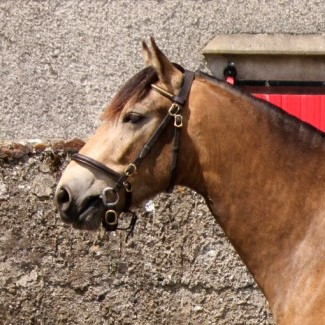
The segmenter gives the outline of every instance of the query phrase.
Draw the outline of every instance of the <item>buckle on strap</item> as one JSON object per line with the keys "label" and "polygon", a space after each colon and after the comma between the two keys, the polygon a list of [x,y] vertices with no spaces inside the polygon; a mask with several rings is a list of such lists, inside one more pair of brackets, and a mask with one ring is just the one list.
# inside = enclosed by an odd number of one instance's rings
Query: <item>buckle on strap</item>
{"label": "buckle on strap", "polygon": [[124,172],[127,177],[131,176],[132,174],[136,172],[137,168],[135,164],[134,163],[130,163],[127,167]]}
{"label": "buckle on strap", "polygon": [[179,114],[177,115],[175,115],[174,118],[174,126],[178,128],[181,128],[183,125],[183,116]]}
{"label": "buckle on strap", "polygon": [[173,103],[169,109],[168,111],[169,115],[173,116],[174,117],[180,112],[181,108],[181,106],[179,104],[175,103]]}
{"label": "buckle on strap", "polygon": [[107,210],[104,217],[105,219],[105,223],[106,223],[108,227],[112,227],[112,230],[116,230],[118,223],[118,216],[115,210]]}
{"label": "buckle on strap", "polygon": [[104,205],[110,208],[111,207],[115,207],[117,204],[119,200],[119,196],[118,191],[114,188],[110,187],[106,187],[103,191],[101,196],[100,197],[102,200]]}

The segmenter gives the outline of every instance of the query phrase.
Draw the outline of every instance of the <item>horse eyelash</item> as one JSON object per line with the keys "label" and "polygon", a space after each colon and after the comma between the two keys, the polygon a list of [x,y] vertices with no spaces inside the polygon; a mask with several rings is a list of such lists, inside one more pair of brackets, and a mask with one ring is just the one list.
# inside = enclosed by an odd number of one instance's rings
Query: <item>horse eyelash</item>
{"label": "horse eyelash", "polygon": [[123,117],[123,123],[130,123],[135,124],[142,120],[144,117],[144,116],[138,113],[134,112],[131,112],[127,114]]}

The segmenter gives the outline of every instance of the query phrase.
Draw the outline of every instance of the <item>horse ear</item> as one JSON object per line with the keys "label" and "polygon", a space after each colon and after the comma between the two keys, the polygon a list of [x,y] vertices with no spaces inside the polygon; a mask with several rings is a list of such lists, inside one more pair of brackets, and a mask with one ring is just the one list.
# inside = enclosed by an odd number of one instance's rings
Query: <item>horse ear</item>
{"label": "horse ear", "polygon": [[152,66],[156,71],[158,75],[159,81],[163,84],[169,89],[171,90],[179,87],[182,81],[182,73],[176,68],[174,66],[165,55],[157,46],[155,40],[151,36],[151,50],[144,41],[142,44],[144,56],[146,61],[147,65]]}

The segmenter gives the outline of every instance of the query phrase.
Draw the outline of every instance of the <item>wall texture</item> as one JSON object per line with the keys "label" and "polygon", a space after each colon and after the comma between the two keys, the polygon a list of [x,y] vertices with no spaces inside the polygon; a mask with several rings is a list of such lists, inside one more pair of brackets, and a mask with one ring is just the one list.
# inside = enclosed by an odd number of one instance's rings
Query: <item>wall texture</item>
{"label": "wall texture", "polygon": [[41,144],[35,146],[16,144],[0,146],[0,323],[4,325],[66,324],[117,325],[198,325],[232,324],[273,325],[266,301],[209,212],[201,197],[183,188],[178,188],[173,195],[162,194],[138,211],[139,218],[134,235],[125,243],[126,233],[81,232],[66,225],[55,215],[53,203],[53,191],[62,167],[66,164],[66,155],[80,148],[80,142],[73,141],[68,143],[55,143],[49,146]]}
{"label": "wall texture", "polygon": [[0,116],[1,120],[0,139],[25,138],[55,138],[87,137],[98,123],[98,117],[103,107],[122,84],[137,71],[144,66],[141,50],[141,41],[151,35],[155,36],[160,47],[165,50],[171,59],[191,69],[204,68],[205,63],[201,52],[205,45],[218,33],[292,33],[296,34],[325,33],[325,2],[321,0],[304,1],[300,0],[225,0],[211,1],[207,0],[185,1],[181,0],[133,1],[96,0],[92,1],[80,0],[52,1],[34,0],[0,0]]}
{"label": "wall texture", "polygon": [[[52,201],[53,191],[67,154],[80,146],[79,142],[66,145],[15,145],[13,141],[11,145],[0,145],[0,324],[7,324],[205,324],[273,324],[265,300],[198,195],[180,188],[171,196],[161,195],[138,213],[140,218],[134,237],[124,244],[125,234],[86,233],[73,230],[56,218]],[[158,1],[52,0],[0,0],[0,140],[26,139],[87,138],[99,123],[100,112],[120,86],[133,74],[144,66],[141,51],[141,41],[152,34],[171,59],[191,69],[207,69],[201,50],[218,33],[325,33],[325,2],[321,0],[304,1],[300,0],[236,0]]]}

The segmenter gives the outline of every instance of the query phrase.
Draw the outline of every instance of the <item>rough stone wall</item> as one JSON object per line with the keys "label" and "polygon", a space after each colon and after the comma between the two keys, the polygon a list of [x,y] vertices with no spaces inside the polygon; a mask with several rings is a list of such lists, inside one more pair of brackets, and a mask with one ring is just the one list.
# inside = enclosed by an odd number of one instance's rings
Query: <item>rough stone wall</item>
{"label": "rough stone wall", "polygon": [[72,142],[50,145],[0,145],[0,324],[8,325],[49,324],[165,325],[186,324],[239,324],[273,325],[266,301],[209,212],[201,197],[183,188],[178,188],[173,195],[162,194],[138,211],[139,218],[134,235],[125,243],[126,233],[81,232],[66,225],[56,216],[52,200],[54,189],[62,168],[66,163],[67,152],[76,151],[82,142]]}

